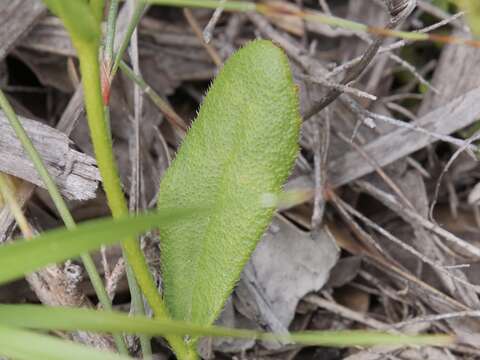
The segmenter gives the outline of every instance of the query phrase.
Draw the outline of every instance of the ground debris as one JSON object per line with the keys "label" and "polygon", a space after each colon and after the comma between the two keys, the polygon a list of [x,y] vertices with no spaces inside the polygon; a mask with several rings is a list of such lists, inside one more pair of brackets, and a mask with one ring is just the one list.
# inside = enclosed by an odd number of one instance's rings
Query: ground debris
{"label": "ground debris", "polygon": [[[284,333],[295,330],[378,330],[396,333],[454,333],[460,343],[447,347],[405,347],[401,346],[341,349],[302,347],[283,342],[267,343],[250,340],[203,339],[200,352],[205,359],[369,360],[378,359],[480,359],[478,336],[480,332],[480,207],[480,169],[478,162],[480,103],[479,51],[469,47],[428,42],[416,43],[309,22],[292,15],[303,10],[345,18],[374,26],[412,31],[449,33],[466,39],[471,36],[462,14],[438,1],[410,0],[327,0],[313,1],[281,0],[274,3],[287,12],[267,15],[195,9],[185,15],[180,9],[149,6],[140,23],[137,39],[124,59],[149,84],[142,98],[130,79],[119,72],[112,84],[110,114],[113,143],[125,193],[133,209],[146,210],[155,208],[159,182],[175,153],[220,63],[252,38],[268,38],[284,49],[290,60],[304,118],[300,154],[285,190],[300,193],[299,200],[282,207],[254,253],[219,320],[220,325]],[[59,19],[46,12],[41,0],[16,0],[0,8],[0,85],[7,92],[26,129],[65,196],[77,221],[109,215],[95,162],[84,112],[76,53]],[[43,229],[63,226],[40,181],[4,116],[0,113],[0,170],[19,178],[16,196],[31,221]],[[33,292],[24,281],[0,287],[0,302],[41,302],[51,305],[91,306],[94,293],[86,278],[67,281],[63,270],[72,263],[55,265],[27,277]],[[130,307],[124,264],[119,247],[104,249],[94,257],[112,296],[122,309]],[[157,280],[161,283],[156,232],[141,239]],[[16,237],[12,217],[6,208],[0,208],[0,242]],[[133,2],[128,1],[120,7],[116,47],[125,32]],[[159,341],[155,356],[167,358],[168,350]],[[167,104],[167,109],[151,99],[151,90]],[[95,345],[108,344],[110,338],[92,338]],[[75,334],[77,341],[88,342],[89,334]],[[176,126],[172,118],[187,126]]]}
{"label": "ground debris", "polygon": [[[67,135],[55,129],[36,121],[24,118],[19,118],[30,138],[42,157],[50,173],[57,183],[63,195],[70,199],[83,200],[94,199],[100,178],[99,173],[94,159],[74,149],[73,144]],[[0,164],[0,171],[30,182],[41,187],[45,186],[35,169],[27,154],[25,153],[21,144],[4,114],[0,112],[0,131],[2,135],[0,139],[0,156],[2,160]]]}

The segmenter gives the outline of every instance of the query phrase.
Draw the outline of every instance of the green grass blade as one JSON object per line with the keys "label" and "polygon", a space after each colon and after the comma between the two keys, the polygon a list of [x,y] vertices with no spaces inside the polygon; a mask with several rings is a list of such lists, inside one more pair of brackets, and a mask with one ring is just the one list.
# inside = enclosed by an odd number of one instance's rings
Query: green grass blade
{"label": "green grass blade", "polygon": [[[89,90],[84,92],[84,99],[90,133],[95,155],[109,206],[114,218],[120,218],[128,215],[128,209],[122,188],[117,166],[112,147],[112,143],[104,106],[101,89],[99,59],[100,33],[100,25],[98,21],[98,15],[94,15],[88,6],[89,2],[82,0],[46,0],[46,4],[57,15],[61,18],[70,35],[78,54],[83,88]],[[169,317],[166,308],[158,292],[157,286],[149,269],[136,237],[123,238],[122,248],[127,260],[127,266],[131,268],[140,287],[155,315],[161,317]],[[188,350],[181,338],[167,338],[178,358],[187,360],[196,359],[196,355]]]}
{"label": "green grass blade", "polygon": [[115,219],[105,219],[90,221],[79,224],[76,229],[70,230],[65,229],[48,231],[30,240],[20,240],[0,247],[0,263],[2,267],[0,274],[0,284],[19,278],[26,274],[49,264],[65,260],[98,248],[102,245],[107,245],[122,241],[127,237],[137,236],[146,231],[155,227],[170,224],[187,219],[194,214],[196,210],[177,210],[173,209],[157,213],[146,214],[133,217],[127,217]]}
{"label": "green grass blade", "polygon": [[132,358],[125,356],[98,350],[50,336],[39,334],[33,332],[4,326],[0,324],[0,355],[20,360],[64,360],[68,358],[70,360],[127,360]]}
{"label": "green grass blade", "polygon": [[148,3],[166,6],[185,7],[209,8],[211,9],[222,8],[229,11],[239,11],[243,12],[254,11],[256,10],[256,5],[254,2],[240,1],[229,1],[223,2],[219,0],[145,0],[146,3]]}
{"label": "green grass blade", "polygon": [[279,335],[249,330],[234,329],[214,326],[205,326],[172,320],[150,319],[143,316],[131,316],[121,313],[83,309],[54,307],[48,307],[37,305],[0,305],[0,324],[11,326],[42,330],[49,330],[53,329],[67,331],[80,330],[96,332],[123,332],[156,336],[175,335],[182,336],[186,335],[197,336],[230,337],[271,341],[276,340],[292,342],[305,345],[334,346],[338,347],[351,346],[392,345],[446,345],[454,342],[454,337],[447,335],[408,335],[363,331],[317,331],[293,333],[289,335]]}
{"label": "green grass blade", "polygon": [[[76,227],[74,219],[55,182],[49,173],[40,155],[36,149],[22,125],[15,112],[2,90],[0,90],[0,107],[2,108],[24,149],[30,158],[37,172],[44,183],[51,198],[56,208],[67,228],[72,229]],[[89,253],[81,254],[81,258],[93,287],[100,302],[105,309],[111,309],[111,304],[104,286],[102,279],[97,270],[94,262]],[[31,231],[22,221],[22,212],[15,214],[15,205],[14,201],[10,201],[11,209],[24,235]],[[117,346],[123,354],[127,354],[128,351],[120,334],[113,335]]]}
{"label": "green grass blade", "polygon": [[268,41],[255,41],[248,44],[229,59],[213,83],[190,130],[187,134],[175,160],[167,171],[160,185],[159,210],[178,204],[189,207],[204,203],[212,211],[207,218],[186,220],[179,226],[160,226],[162,266],[165,301],[173,319],[191,321],[198,324],[211,324],[220,312],[225,301],[238,280],[243,267],[272,218],[274,208],[265,207],[261,198],[266,194],[279,194],[297,156],[300,121],[297,92],[293,81],[288,61],[282,50]]}
{"label": "green grass blade", "polygon": [[133,33],[136,28],[147,5],[143,0],[138,0],[134,8],[133,13],[130,20],[128,24],[127,30],[125,33],[119,48],[115,55],[115,59],[112,67],[110,75],[111,79],[114,78],[127,48]]}
{"label": "green grass blade", "polygon": [[105,66],[110,67],[113,60],[114,46],[115,37],[116,33],[116,23],[119,4],[119,0],[111,0],[110,2],[107,20],[107,24],[104,45],[103,61]]}

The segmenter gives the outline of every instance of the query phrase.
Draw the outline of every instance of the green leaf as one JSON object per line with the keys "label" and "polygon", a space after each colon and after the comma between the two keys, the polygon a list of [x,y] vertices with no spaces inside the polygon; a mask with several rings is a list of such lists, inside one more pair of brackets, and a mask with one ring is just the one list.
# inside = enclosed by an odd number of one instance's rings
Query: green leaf
{"label": "green leaf", "polygon": [[185,7],[190,7],[209,8],[214,9],[221,8],[226,10],[247,12],[248,11],[256,11],[256,5],[254,2],[242,1],[232,1],[210,0],[143,0],[148,3],[166,6]]}
{"label": "green leaf", "polygon": [[43,0],[47,7],[57,16],[62,19],[64,25],[67,29],[77,47],[88,44],[93,44],[97,45],[99,43],[101,34],[100,23],[96,18],[87,0]]}
{"label": "green leaf", "polygon": [[42,330],[58,330],[69,331],[80,330],[105,333],[112,332],[121,332],[143,334],[154,336],[164,336],[168,334],[225,337],[231,337],[271,341],[275,340],[293,342],[306,345],[343,346],[392,345],[446,345],[455,342],[451,335],[414,335],[392,334],[364,331],[316,331],[293,333],[289,335],[267,333],[250,330],[233,329],[221,327],[190,324],[179,321],[151,319],[143,316],[131,316],[127,314],[78,308],[49,307],[38,305],[0,305],[0,323],[8,326],[21,327]]}
{"label": "green leaf", "polygon": [[90,3],[89,3],[92,13],[95,17],[98,23],[101,23],[103,18],[104,8],[105,7],[104,0],[89,0]]}
{"label": "green leaf", "polygon": [[194,214],[194,210],[184,210],[164,209],[162,212],[115,219],[110,218],[85,222],[72,230],[65,229],[48,231],[31,240],[20,240],[0,247],[0,262],[1,266],[0,277],[0,284],[13,280],[49,264],[61,261],[98,248],[102,245],[107,245],[122,241],[129,237],[137,236],[143,232],[158,226],[174,223]]}
{"label": "green leaf", "polygon": [[0,355],[21,360],[63,360],[67,358],[70,360],[127,360],[132,358],[124,356],[116,354],[98,350],[82,345],[41,334],[0,325]]}
{"label": "green leaf", "polygon": [[265,207],[263,199],[266,195],[278,196],[297,156],[300,124],[297,90],[293,82],[288,60],[282,50],[268,41],[253,41],[240,50],[229,59],[212,85],[195,120],[176,157],[161,183],[159,198],[159,210],[175,206],[205,206],[213,210],[204,219],[190,219],[177,224],[160,227],[162,266],[166,304],[173,318],[201,324],[210,324],[215,320],[236,283],[245,264],[272,218],[275,209]]}
{"label": "green leaf", "polygon": [[480,36],[480,1],[476,0],[456,0],[457,4],[464,10],[467,12],[467,16],[469,24],[475,36]]}

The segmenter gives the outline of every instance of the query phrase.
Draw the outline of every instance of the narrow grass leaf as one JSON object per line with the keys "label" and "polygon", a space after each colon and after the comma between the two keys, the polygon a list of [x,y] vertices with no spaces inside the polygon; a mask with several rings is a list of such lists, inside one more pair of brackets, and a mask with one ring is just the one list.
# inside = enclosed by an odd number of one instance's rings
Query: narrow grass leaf
{"label": "narrow grass leaf", "polygon": [[165,209],[158,213],[153,213],[130,217],[115,219],[110,218],[85,222],[72,230],[63,229],[49,231],[30,240],[20,240],[0,247],[0,263],[2,267],[0,274],[0,284],[19,278],[25,274],[36,270],[51,263],[59,262],[98,248],[102,245],[107,245],[122,241],[129,237],[137,236],[144,232],[157,226],[170,224],[187,219],[194,214],[201,216],[202,210],[185,210]]}
{"label": "narrow grass leaf", "polygon": [[211,324],[216,318],[236,283],[244,266],[273,216],[274,208],[264,207],[263,194],[279,195],[297,155],[300,124],[297,90],[293,82],[288,60],[282,50],[269,41],[254,41],[242,48],[229,59],[213,83],[174,161],[161,182],[158,205],[160,210],[174,206],[196,207],[200,204],[212,209],[209,216],[160,227],[162,266],[165,301],[173,318],[200,324]]}
{"label": "narrow grass leaf", "polygon": [[173,320],[160,320],[152,319],[142,316],[130,316],[126,314],[106,311],[99,311],[82,308],[72,308],[50,307],[38,305],[0,305],[0,324],[11,326],[42,330],[60,330],[67,331],[80,330],[96,332],[123,332],[155,336],[176,335],[182,336],[186,335],[197,336],[230,337],[271,341],[276,340],[293,342],[306,345],[342,346],[397,345],[445,345],[453,343],[454,337],[447,335],[413,335],[391,334],[377,332],[359,331],[318,331],[293,333],[290,335],[266,333],[250,330],[232,329],[223,327],[199,325]]}
{"label": "narrow grass leaf", "polygon": [[257,5],[253,2],[243,1],[229,1],[223,2],[220,0],[145,0],[146,3],[149,3],[166,6],[185,7],[194,7],[215,9],[218,8],[222,8],[226,10],[247,12],[245,11],[255,11]]}
{"label": "narrow grass leaf", "polygon": [[127,360],[132,358],[125,356],[99,350],[57,338],[33,332],[0,325],[0,355],[20,360],[63,360],[68,358],[70,360]]}

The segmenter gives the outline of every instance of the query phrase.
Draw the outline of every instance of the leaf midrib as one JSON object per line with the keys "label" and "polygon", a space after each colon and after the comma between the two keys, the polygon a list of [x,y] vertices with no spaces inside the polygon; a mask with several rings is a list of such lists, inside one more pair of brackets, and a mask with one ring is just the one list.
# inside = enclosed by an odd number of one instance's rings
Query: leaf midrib
{"label": "leaf midrib", "polygon": [[[223,208],[224,202],[218,200],[222,198],[221,194],[224,194],[226,178],[225,174],[227,174],[228,164],[233,164],[232,159],[238,156],[236,150],[241,147],[242,142],[240,140],[240,136],[236,136],[233,144],[231,153],[226,157],[221,166],[222,170],[221,172],[220,181],[218,181],[217,192],[214,197],[215,201],[213,207],[212,216],[217,216],[218,212]],[[193,288],[189,295],[189,320],[192,320],[193,301],[194,295],[197,291],[199,284],[198,280],[200,273],[198,270],[198,264],[204,259],[206,248],[205,244],[208,243],[207,239],[213,222],[211,217],[209,216],[207,223],[203,232],[202,241],[201,240],[202,245],[200,251],[200,256],[197,257],[195,263],[195,271]],[[242,129],[244,126],[241,119],[245,117],[242,115],[246,111],[242,111],[238,117],[232,133],[236,134],[238,128]],[[219,312],[215,308],[216,313]]]}

